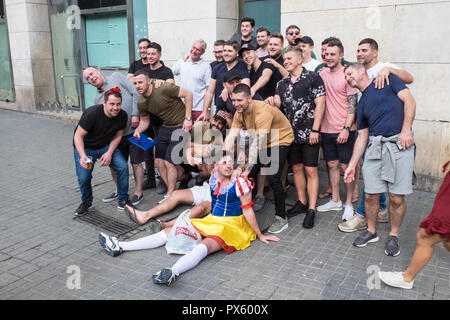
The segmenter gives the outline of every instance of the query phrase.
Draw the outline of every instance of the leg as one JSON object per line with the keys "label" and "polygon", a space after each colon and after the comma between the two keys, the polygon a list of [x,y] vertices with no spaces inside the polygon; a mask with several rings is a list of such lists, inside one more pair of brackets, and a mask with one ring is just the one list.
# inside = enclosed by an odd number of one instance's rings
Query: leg
{"label": "leg", "polygon": [[151,249],[163,246],[167,243],[167,237],[170,232],[171,228],[167,228],[157,233],[135,240],[129,241],[119,241],[119,245],[123,251],[131,251]]}
{"label": "leg", "polygon": [[87,155],[93,157],[93,166],[90,170],[82,168],[79,162],[80,158],[78,151],[74,147],[74,158],[76,171],[78,182],[79,187],[81,195],[81,201],[87,203],[85,204],[91,205],[93,200],[91,181],[92,177],[92,172],[94,168],[96,159],[95,152],[91,152],[87,148],[85,151]]}
{"label": "leg", "polygon": [[132,166],[135,179],[135,189],[134,194],[141,196],[142,194],[142,187],[144,179],[144,170],[141,162],[138,164],[133,164]]}
{"label": "leg", "polygon": [[[208,215],[211,211],[211,202],[207,201],[205,201],[197,205],[192,208],[189,217],[191,219],[202,218]],[[167,222],[163,222],[159,220],[157,220],[160,224],[162,229],[168,228],[173,226],[177,218],[175,218]]]}
{"label": "leg", "polygon": [[111,176],[113,181],[115,185],[115,192],[117,195],[117,175],[114,169],[110,167]]}
{"label": "leg", "polygon": [[334,202],[339,202],[340,200],[340,192],[339,194],[340,186],[340,176],[339,161],[337,160],[331,160],[333,161],[328,161],[329,174],[329,178],[331,183],[332,195],[332,199],[330,199]]}
{"label": "leg", "polygon": [[413,281],[419,272],[425,267],[432,257],[434,249],[434,245],[444,240],[437,234],[431,236],[426,233],[424,229],[420,229],[417,235],[417,246],[416,248],[410,264],[403,274],[404,281],[409,282]]}
{"label": "leg", "polygon": [[304,166],[301,162],[292,166],[293,176],[294,174],[294,180],[296,188],[298,200],[302,202],[305,206],[307,202],[306,197],[306,180],[304,172]]}
{"label": "leg", "polygon": [[[345,184],[346,190],[346,200],[345,205],[352,205],[353,200],[354,188],[356,184],[355,180],[351,183],[347,183]],[[342,169],[344,173],[348,166],[348,162],[347,164],[343,163],[341,163],[341,169]]]}
{"label": "leg", "polygon": [[178,174],[178,172],[176,166],[166,160],[164,160],[164,164],[167,174],[167,182],[166,184],[168,188],[168,196],[169,196],[174,192],[176,185]]}
{"label": "leg", "polygon": [[155,161],[155,165],[159,173],[161,178],[167,186],[167,172],[166,168],[164,164],[164,159],[160,158],[156,158]]}
{"label": "leg", "polygon": [[309,202],[309,209],[316,210],[316,206],[318,195],[319,184],[318,169],[317,167],[313,167],[305,166],[305,169],[307,177],[307,186]]}
{"label": "leg", "polygon": [[257,193],[256,195],[260,197],[264,197],[264,189],[266,180],[266,176],[261,174],[261,172],[258,173],[257,184]]}
{"label": "leg", "polygon": [[400,226],[405,214],[406,208],[405,196],[403,195],[398,195],[390,193],[389,195],[390,199],[389,208],[391,223],[391,230],[390,235],[397,236],[398,236],[398,233]]}
{"label": "leg", "polygon": [[[143,211],[134,209],[136,220],[141,223],[145,223],[152,218],[156,217],[171,211],[178,205],[182,203],[185,204],[193,204],[194,200],[192,193],[190,189],[184,189],[182,190],[175,190],[167,199],[148,211]],[[133,208],[128,205],[125,206],[129,212],[133,212]]]}
{"label": "leg", "polygon": [[123,202],[128,200],[129,177],[128,164],[127,162],[119,150],[116,149],[113,154],[110,166],[116,171],[117,175],[118,197],[119,202]]}
{"label": "leg", "polygon": [[367,228],[370,233],[375,234],[376,232],[376,221],[379,208],[379,200],[380,194],[371,194],[365,193],[365,211],[368,224],[368,228]]}

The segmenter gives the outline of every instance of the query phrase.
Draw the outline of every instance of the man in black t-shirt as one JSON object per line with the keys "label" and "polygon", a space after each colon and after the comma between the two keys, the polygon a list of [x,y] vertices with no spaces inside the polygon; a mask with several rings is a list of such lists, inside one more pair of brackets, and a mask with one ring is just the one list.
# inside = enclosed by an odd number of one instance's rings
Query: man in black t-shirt
{"label": "man in black t-shirt", "polygon": [[257,54],[256,48],[251,45],[243,45],[239,53],[243,58],[245,63],[249,66],[249,70],[251,85],[251,90],[252,96],[256,93],[260,94],[264,100],[265,99],[274,95],[277,82],[277,80],[275,77],[276,68],[271,64],[260,60]]}
{"label": "man in black t-shirt", "polygon": [[134,61],[130,66],[128,72],[127,77],[131,82],[132,80],[135,72],[140,69],[149,70],[149,63],[147,59],[147,49],[151,42],[149,39],[143,38],[138,41],[138,52],[141,58],[141,59]]}
{"label": "man in black t-shirt", "polygon": [[75,216],[80,216],[86,214],[91,207],[93,199],[91,182],[92,176],[92,171],[97,158],[103,166],[110,166],[116,171],[117,175],[118,199],[118,209],[123,210],[128,197],[129,176],[128,169],[128,163],[117,148],[120,142],[127,124],[128,117],[126,112],[121,109],[122,98],[119,87],[116,87],[105,93],[103,104],[92,106],[84,111],[75,130],[73,141],[75,163],[82,203],[74,212]]}

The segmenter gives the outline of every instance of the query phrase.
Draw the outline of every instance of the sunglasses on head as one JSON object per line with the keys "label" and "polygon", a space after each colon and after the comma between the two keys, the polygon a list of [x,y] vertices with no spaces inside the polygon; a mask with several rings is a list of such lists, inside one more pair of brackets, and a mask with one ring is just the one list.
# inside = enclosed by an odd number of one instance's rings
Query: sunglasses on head
{"label": "sunglasses on head", "polygon": [[287,33],[292,36],[292,35],[296,34],[294,35],[299,35],[300,33],[300,31],[291,31]]}

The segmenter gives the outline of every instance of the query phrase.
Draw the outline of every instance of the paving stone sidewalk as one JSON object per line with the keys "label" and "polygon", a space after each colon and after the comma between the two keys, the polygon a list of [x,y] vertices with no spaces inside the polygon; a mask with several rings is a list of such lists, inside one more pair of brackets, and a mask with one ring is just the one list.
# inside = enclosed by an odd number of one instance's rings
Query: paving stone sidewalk
{"label": "paving stone sidewalk", "polygon": [[[228,255],[221,251],[208,257],[195,268],[185,274],[171,287],[152,285],[151,274],[174,263],[179,256],[167,255],[164,247],[152,250],[125,253],[116,258],[110,257],[98,244],[97,235],[101,228],[73,218],[73,211],[79,205],[80,199],[74,167],[72,140],[75,123],[0,109],[0,285],[0,299],[98,299],[221,299],[231,300],[254,299],[347,299],[449,300],[450,295],[450,254],[440,245],[436,247],[432,260],[416,279],[413,290],[392,289],[382,284],[369,291],[367,283],[377,284],[372,271],[378,268],[384,271],[402,271],[408,265],[416,244],[415,237],[419,223],[431,211],[435,194],[417,191],[407,197],[407,213],[400,232],[401,255],[395,258],[384,255],[384,247],[389,231],[389,224],[378,224],[380,241],[361,249],[351,246],[358,233],[342,233],[336,227],[341,221],[341,212],[318,213],[315,228],[307,230],[301,227],[302,215],[290,219],[288,229],[280,234],[281,242],[266,244],[255,240],[248,249]],[[116,203],[103,204],[101,198],[114,190],[108,169],[95,167],[93,180],[95,211],[132,226],[132,222],[121,212],[116,209]],[[139,227],[133,226],[135,230],[122,236],[133,239],[155,232],[155,225]],[[140,208],[149,208],[162,198],[153,190],[146,190]],[[288,205],[295,202],[295,187],[288,191]],[[326,175],[320,173],[321,191],[326,186]],[[79,271],[81,276],[79,290],[73,276]],[[163,218],[168,219],[185,209],[181,207]],[[269,202],[265,210],[270,210],[274,206]],[[130,194],[135,183],[130,179]]]}

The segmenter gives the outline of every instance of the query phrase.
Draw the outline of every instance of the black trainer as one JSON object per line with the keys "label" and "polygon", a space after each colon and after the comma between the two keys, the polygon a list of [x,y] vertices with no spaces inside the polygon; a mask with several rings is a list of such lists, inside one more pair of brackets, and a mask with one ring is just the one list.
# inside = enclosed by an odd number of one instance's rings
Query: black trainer
{"label": "black trainer", "polygon": [[386,245],[385,250],[385,254],[389,256],[393,256],[395,257],[399,255],[400,253],[400,249],[397,236],[389,235],[387,244]]}
{"label": "black trainer", "polygon": [[89,204],[85,202],[82,202],[79,206],[74,212],[74,216],[82,216],[88,213],[89,212],[87,211],[93,207],[92,204]]}
{"label": "black trainer", "polygon": [[313,228],[314,224],[315,215],[315,211],[312,209],[308,209],[305,217],[303,221],[303,227],[308,229]]}
{"label": "black trainer", "polygon": [[300,214],[307,213],[308,211],[308,206],[303,204],[300,200],[297,200],[297,201],[294,206],[287,210],[286,212],[286,216],[289,218],[296,216]]}
{"label": "black trainer", "polygon": [[354,246],[359,247],[364,247],[369,243],[371,243],[379,241],[379,239],[376,232],[373,234],[367,230],[363,232],[355,239],[355,240],[353,244]]}

